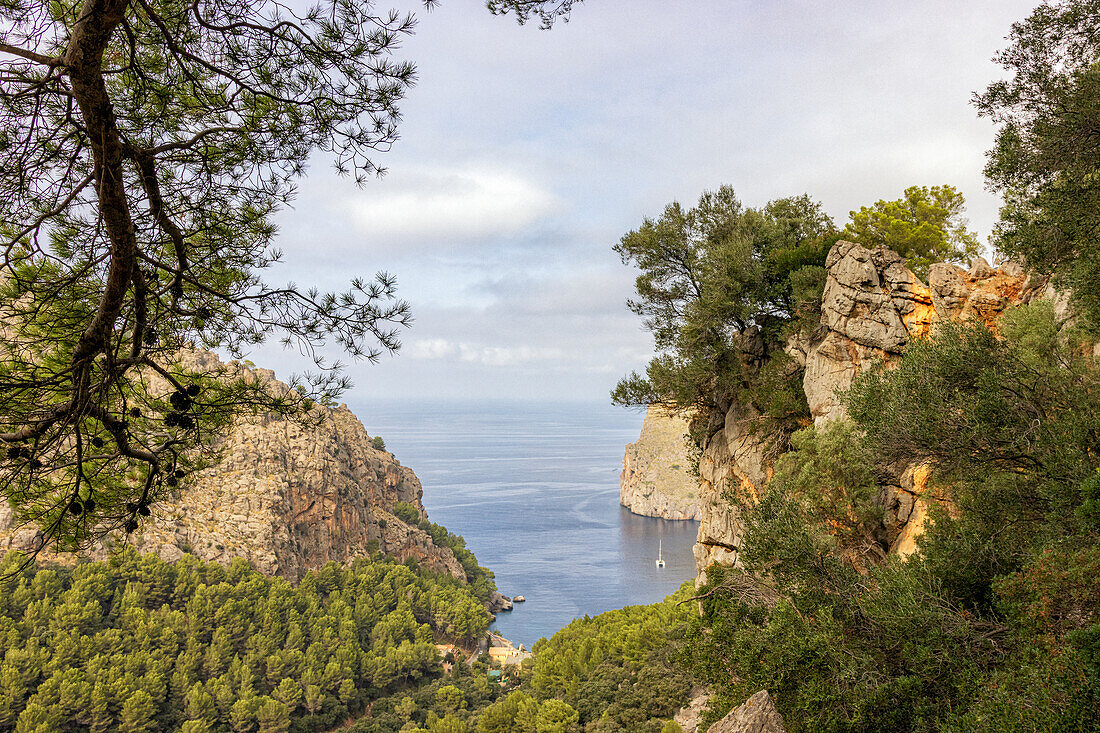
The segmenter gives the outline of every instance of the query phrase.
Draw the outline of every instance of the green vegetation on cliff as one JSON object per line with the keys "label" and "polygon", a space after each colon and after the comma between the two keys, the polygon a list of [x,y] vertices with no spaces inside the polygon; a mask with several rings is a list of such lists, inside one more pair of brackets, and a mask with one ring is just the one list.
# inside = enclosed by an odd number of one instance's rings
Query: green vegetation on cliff
{"label": "green vegetation on cliff", "polygon": [[621,380],[611,394],[614,401],[626,405],[662,404],[708,416],[714,411],[723,416],[732,403],[759,418],[755,430],[785,437],[809,422],[809,411],[802,388],[803,369],[784,351],[791,334],[812,331],[820,320],[826,259],[832,245],[842,237],[874,247],[892,247],[923,275],[932,261],[959,261],[977,253],[977,242],[963,220],[964,198],[955,188],[946,186],[909,187],[902,198],[859,209],[841,233],[819,204],[806,195],[774,200],[759,209],[745,208],[729,185],[703,193],[695,207],[688,209],[673,201],[657,219],[647,219],[614,247],[624,263],[637,266],[636,298],[627,302],[653,336],[658,355],[648,365],[644,376],[634,373]]}
{"label": "green vegetation on cliff", "polygon": [[479,565],[476,556],[467,548],[463,537],[452,533],[443,526],[420,518],[420,513],[415,505],[405,502],[396,502],[393,507],[393,514],[410,526],[416,526],[428,533],[436,546],[450,549],[464,569],[470,590],[482,601],[488,601],[490,594],[496,590],[493,572]]}
{"label": "green vegetation on cliff", "polygon": [[798,385],[798,369],[783,357],[780,341],[790,323],[806,311],[816,312],[824,282],[824,259],[835,238],[835,225],[818,204],[805,195],[772,201],[760,209],[745,208],[729,185],[703,194],[695,207],[686,210],[677,202],[670,203],[658,219],[646,219],[638,229],[627,234],[615,248],[624,262],[640,269],[636,282],[638,298],[628,302],[653,335],[659,355],[650,362],[644,377],[634,372],[620,382],[611,395],[620,405],[660,404],[707,413],[716,406],[725,407],[732,398],[756,404],[760,411],[786,424],[809,415]]}
{"label": "green vegetation on cliff", "polygon": [[[1100,417],[1100,367],[1090,348],[1058,325],[1049,302],[1012,310],[1001,320],[997,337],[983,325],[942,325],[931,338],[915,343],[895,368],[858,377],[847,401],[856,426],[836,425],[800,434],[759,501],[732,495],[745,527],[738,569],[711,566],[703,594],[704,617],[695,637],[695,669],[721,691],[717,713],[760,689],[769,689],[791,730],[1088,730],[1100,725],[1100,590],[1095,573],[1100,564]],[[947,500],[929,507],[934,519],[911,558],[888,557],[874,539],[875,488],[868,455],[886,460],[931,461],[932,496]]]}
{"label": "green vegetation on cliff", "polygon": [[[976,97],[979,110],[1001,126],[985,172],[1006,200],[996,238],[1001,253],[1020,259],[1033,270],[1030,295],[991,324],[979,312],[956,324],[944,308],[928,336],[909,338],[881,371],[866,359],[852,366],[859,375],[844,401],[851,421],[792,431],[788,453],[771,462],[776,473],[759,492],[727,492],[739,523],[736,567],[710,566],[698,598],[704,614],[689,633],[684,663],[716,692],[704,722],[712,721],[760,689],[768,690],[791,731],[1079,731],[1100,729],[1100,354],[1094,341],[1100,308],[1100,188],[1100,137],[1100,4],[1093,0],[1050,0],[1011,30],[1010,47],[997,57],[1012,76]],[[646,376],[625,380],[615,395],[676,402],[685,394],[706,412],[739,405],[743,418],[779,421],[792,413],[771,410],[753,385],[774,361],[778,344],[767,344],[769,313],[752,311],[760,302],[744,273],[754,271],[741,232],[731,227],[697,239],[731,269],[710,268],[719,282],[673,290],[666,309],[638,307],[662,352]],[[920,274],[937,260],[959,260],[976,250],[961,218],[962,200],[951,187],[913,188],[900,200],[855,211],[844,237],[896,248]],[[654,263],[637,257],[642,305],[653,302],[678,262],[696,263],[671,245],[651,249],[673,255]],[[884,532],[884,503],[905,495],[914,503],[905,538]],[[1070,311],[1038,298],[1044,274],[1072,290]],[[1002,304],[1015,298],[1022,276],[994,296]],[[956,272],[960,289],[975,279]]]}

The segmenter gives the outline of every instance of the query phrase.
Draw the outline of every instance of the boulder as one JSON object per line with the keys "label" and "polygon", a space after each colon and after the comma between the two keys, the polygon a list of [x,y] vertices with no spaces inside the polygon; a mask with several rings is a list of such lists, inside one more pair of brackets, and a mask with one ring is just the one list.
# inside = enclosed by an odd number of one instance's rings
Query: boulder
{"label": "boulder", "polygon": [[707,733],[787,733],[782,718],[766,690],[761,690],[753,695],[741,705],[733,709],[727,716],[710,726]]}
{"label": "boulder", "polygon": [[971,262],[969,277],[973,279],[979,279],[991,277],[995,274],[995,270],[985,258],[979,256],[974,258]]}
{"label": "boulder", "polygon": [[495,590],[490,595],[487,605],[487,610],[493,614],[504,611],[511,611],[513,608],[512,600]]}

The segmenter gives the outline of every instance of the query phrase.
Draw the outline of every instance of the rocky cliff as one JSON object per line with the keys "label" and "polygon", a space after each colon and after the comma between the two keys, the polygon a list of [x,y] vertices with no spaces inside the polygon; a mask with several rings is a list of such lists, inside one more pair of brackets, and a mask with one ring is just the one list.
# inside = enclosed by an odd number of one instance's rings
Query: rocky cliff
{"label": "rocky cliff", "polygon": [[[294,580],[330,560],[345,561],[368,554],[374,548],[403,560],[413,558],[432,569],[465,579],[464,570],[450,549],[436,546],[427,533],[391,514],[395,501],[413,504],[426,517],[421,502],[422,488],[415,474],[387,451],[376,449],[363,425],[344,405],[335,408],[313,407],[317,419],[308,424],[266,413],[239,419],[217,446],[221,455],[216,463],[184,480],[175,496],[154,506],[153,514],[131,535],[116,534],[86,551],[91,558],[104,559],[111,545],[128,541],[143,552],[154,552],[171,561],[188,551],[202,559],[226,563],[236,557],[248,558],[261,572]],[[0,505],[0,548],[34,546],[36,530],[12,526],[10,508]],[[274,390],[288,390],[271,372],[234,363],[227,367],[268,383]],[[211,372],[224,367],[212,353],[198,353],[189,358],[189,367]]]}
{"label": "rocky cliff", "polygon": [[682,415],[651,405],[647,410],[637,442],[626,445],[620,479],[620,503],[634,513],[674,520],[698,520],[701,514],[698,479],[691,470],[691,458],[685,441],[688,431],[688,420]]}
{"label": "rocky cliff", "polygon": [[[931,266],[927,285],[906,267],[902,256],[885,248],[870,249],[842,240],[833,246],[826,261],[827,277],[822,299],[820,324],[810,332],[791,339],[785,350],[804,368],[803,388],[815,426],[846,417],[838,393],[850,387],[857,374],[876,364],[896,360],[911,340],[927,336],[941,319],[980,320],[991,325],[1006,307],[1036,298],[1057,296],[1045,283],[1033,282],[1018,265],[1007,263],[995,269],[979,257],[968,270],[944,262]],[[700,462],[701,525],[694,550],[700,583],[710,563],[734,564],[741,531],[735,511],[722,495],[730,486],[753,495],[763,488],[774,460],[765,441],[752,430],[754,414],[735,403],[705,444]],[[912,552],[926,516],[922,498],[928,476],[928,467],[911,465],[894,467],[895,478],[883,487],[879,500],[886,512],[885,529],[893,551],[904,556]]]}

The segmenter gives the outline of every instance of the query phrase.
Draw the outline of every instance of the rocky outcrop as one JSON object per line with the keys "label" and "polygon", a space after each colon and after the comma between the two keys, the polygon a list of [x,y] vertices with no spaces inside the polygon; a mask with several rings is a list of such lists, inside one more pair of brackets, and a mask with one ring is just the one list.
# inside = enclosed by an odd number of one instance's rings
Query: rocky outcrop
{"label": "rocky outcrop", "polygon": [[[259,571],[296,581],[306,572],[332,560],[343,562],[378,550],[403,560],[413,558],[432,569],[465,579],[463,569],[450,549],[436,546],[427,533],[390,513],[396,501],[412,504],[426,517],[421,502],[422,488],[416,476],[389,452],[375,448],[364,427],[345,405],[334,408],[314,406],[309,423],[263,414],[239,419],[218,444],[219,458],[213,465],[186,478],[173,496],[155,505],[151,516],[132,535],[114,534],[84,553],[99,560],[107,556],[111,546],[127,541],[143,552],[154,552],[171,562],[187,551],[202,559],[226,563],[237,557],[247,558]],[[227,367],[233,372],[266,382],[272,390],[288,390],[271,372],[238,364],[222,365],[212,353],[198,353],[188,358],[190,368],[210,372]],[[0,547],[33,547],[35,530],[11,526],[10,508],[0,505]]]}
{"label": "rocky outcrop", "polygon": [[845,415],[836,392],[848,389],[857,374],[874,364],[898,358],[911,340],[929,335],[937,320],[979,320],[990,325],[1008,305],[1024,300],[1025,277],[1020,267],[1010,264],[995,270],[982,257],[975,260],[969,272],[947,262],[931,265],[928,286],[906,267],[902,256],[884,247],[871,250],[854,243],[842,241],[834,245],[827,258],[827,278],[822,300],[821,327],[803,342],[791,344],[788,352],[805,365],[804,389],[816,426]]}
{"label": "rocky outcrop", "polygon": [[651,405],[647,410],[638,441],[626,446],[620,480],[620,503],[634,513],[674,520],[698,520],[701,514],[698,480],[691,470],[686,438],[688,431],[688,420],[682,415]]}
{"label": "rocky outcrop", "polygon": [[[869,249],[853,242],[839,241],[830,250],[826,263],[827,276],[822,298],[820,322],[816,328],[791,339],[785,351],[804,369],[803,388],[815,426],[847,417],[839,394],[850,387],[856,376],[865,369],[898,359],[910,341],[927,336],[941,320],[981,321],[995,328],[995,320],[1007,306],[1040,297],[1054,297],[1056,304],[1065,301],[1044,282],[1032,282],[1018,265],[1008,262],[995,269],[979,257],[968,270],[944,262],[931,266],[927,285],[906,267],[903,257],[886,248]],[[700,462],[702,517],[695,553],[700,583],[705,581],[704,569],[711,563],[734,564],[740,536],[736,510],[724,494],[734,489],[755,496],[768,478],[771,461],[765,440],[753,432],[756,416],[737,404],[728,409],[722,427],[707,442]],[[885,530],[892,552],[905,556],[913,551],[926,515],[921,497],[926,487],[929,468],[911,465],[895,467],[879,498],[886,515]]]}
{"label": "rocky outcrop", "polygon": [[783,719],[766,690],[761,690],[750,697],[746,702],[730,711],[728,715],[709,727],[708,733],[786,733]]}
{"label": "rocky outcrop", "polygon": [[513,602],[509,597],[505,596],[498,591],[495,590],[491,592],[487,605],[488,612],[495,614],[499,612],[504,612],[513,610]]}

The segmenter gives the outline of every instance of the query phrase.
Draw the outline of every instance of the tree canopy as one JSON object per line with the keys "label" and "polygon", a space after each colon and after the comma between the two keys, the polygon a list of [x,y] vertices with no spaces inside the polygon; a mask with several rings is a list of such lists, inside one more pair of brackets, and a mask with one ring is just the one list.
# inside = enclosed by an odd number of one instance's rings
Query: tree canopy
{"label": "tree canopy", "polygon": [[[771,380],[772,389],[756,397],[765,401],[784,391],[778,386],[787,376],[778,357],[769,361],[777,374],[758,375],[755,369],[791,322],[808,312],[816,312],[825,275],[823,266],[829,247],[836,240],[832,219],[807,195],[775,200],[758,209],[744,207],[730,186],[703,193],[696,206],[688,209],[673,201],[657,219],[645,219],[639,228],[626,234],[615,248],[624,264],[633,264],[641,271],[636,280],[637,297],[627,303],[652,333],[659,354],[649,365],[645,378],[635,373],[619,382],[612,399],[623,404],[667,404],[704,411]],[[777,413],[801,414],[799,404],[777,407]]]}
{"label": "tree canopy", "polygon": [[938,262],[965,262],[977,255],[980,246],[975,235],[967,229],[967,221],[963,216],[965,205],[964,196],[951,185],[936,186],[913,186],[906,189],[901,199],[890,201],[880,200],[870,207],[865,206],[851,213],[851,220],[843,231],[844,238],[869,246],[885,246],[906,258],[908,266],[920,277],[926,277],[931,264]]}
{"label": "tree canopy", "polygon": [[989,151],[986,173],[990,186],[1005,197],[996,236],[997,247],[1042,273],[1053,274],[1062,285],[1072,288],[1075,301],[1094,323],[1100,322],[1100,151],[1100,4],[1094,0],[1064,0],[1040,4],[1027,19],[1014,24],[1008,39],[1011,43],[993,59],[1009,73],[1009,78],[995,82],[975,98],[980,115],[991,118],[999,127],[994,147]]}
{"label": "tree canopy", "polygon": [[434,639],[473,643],[488,627],[489,617],[480,600],[455,579],[374,555],[343,566],[332,563],[306,575],[298,586],[261,575],[239,559],[226,568],[186,555],[174,564],[128,549],[106,562],[86,562],[73,569],[28,567],[15,552],[0,559],[0,731],[31,730],[83,733],[91,731],[259,731],[279,733],[326,730],[366,713],[372,724],[399,718],[394,725],[359,729],[397,731],[410,717],[386,714],[402,696],[424,690],[441,712],[461,698],[483,707],[496,697],[487,685],[463,685],[467,692],[436,682],[443,674]]}

